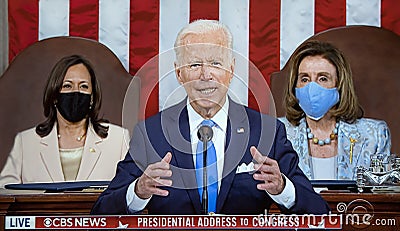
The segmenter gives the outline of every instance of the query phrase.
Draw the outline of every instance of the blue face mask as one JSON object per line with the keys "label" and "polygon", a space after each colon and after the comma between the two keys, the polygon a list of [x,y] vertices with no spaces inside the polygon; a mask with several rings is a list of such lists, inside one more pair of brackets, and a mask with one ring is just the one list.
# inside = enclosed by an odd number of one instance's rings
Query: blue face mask
{"label": "blue face mask", "polygon": [[299,101],[299,105],[308,117],[314,120],[320,120],[339,100],[339,94],[336,88],[325,88],[314,82],[310,82],[305,86],[301,88],[296,88],[295,91],[296,97]]}

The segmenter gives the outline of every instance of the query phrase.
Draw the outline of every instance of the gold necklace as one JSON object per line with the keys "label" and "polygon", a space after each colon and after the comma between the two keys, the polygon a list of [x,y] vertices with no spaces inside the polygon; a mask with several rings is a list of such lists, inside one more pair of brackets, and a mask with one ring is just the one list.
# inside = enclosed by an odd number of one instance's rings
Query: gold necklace
{"label": "gold necklace", "polygon": [[[76,137],[76,139],[78,142],[82,141],[85,136],[86,136],[86,132],[80,136]],[[59,134],[57,136],[59,140],[61,137],[61,135]]]}

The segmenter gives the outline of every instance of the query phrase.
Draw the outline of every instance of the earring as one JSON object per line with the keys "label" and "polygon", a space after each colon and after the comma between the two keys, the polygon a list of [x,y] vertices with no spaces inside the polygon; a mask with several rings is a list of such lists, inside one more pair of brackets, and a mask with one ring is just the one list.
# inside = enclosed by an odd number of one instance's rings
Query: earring
{"label": "earring", "polygon": [[93,94],[91,97],[89,109],[91,110],[92,109],[93,101]]}

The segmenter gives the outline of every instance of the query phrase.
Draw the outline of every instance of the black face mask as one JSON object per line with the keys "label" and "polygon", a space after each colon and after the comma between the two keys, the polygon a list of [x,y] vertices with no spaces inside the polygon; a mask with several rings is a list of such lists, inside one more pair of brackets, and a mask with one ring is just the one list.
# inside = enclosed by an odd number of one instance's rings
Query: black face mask
{"label": "black face mask", "polygon": [[60,93],[57,103],[57,108],[62,116],[67,120],[71,122],[76,122],[80,121],[86,117],[88,115],[90,108],[91,95],[79,92],[73,92],[69,93]]}

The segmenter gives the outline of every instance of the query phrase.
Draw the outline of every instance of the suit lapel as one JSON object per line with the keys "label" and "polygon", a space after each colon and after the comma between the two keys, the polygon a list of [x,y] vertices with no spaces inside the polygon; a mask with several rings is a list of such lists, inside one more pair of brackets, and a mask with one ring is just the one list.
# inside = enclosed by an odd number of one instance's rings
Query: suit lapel
{"label": "suit lapel", "polygon": [[[190,129],[187,109],[186,104],[186,99],[172,109],[164,112],[161,118],[162,127],[165,132],[166,138],[173,149],[173,159],[176,163],[176,172],[179,173],[179,178],[183,181],[183,185],[174,185],[177,187],[185,188],[192,202],[197,214],[201,214],[201,208],[200,197],[198,193],[192,153],[190,135]],[[173,175],[173,182],[179,182],[179,179],[175,181]]]}
{"label": "suit lapel", "polygon": [[338,146],[338,175],[339,179],[353,178],[353,170],[357,164],[359,158],[361,153],[361,151],[365,141],[361,135],[360,130],[355,122],[355,126],[348,126],[348,124],[344,122],[340,121],[339,123]]}
{"label": "suit lapel", "polygon": [[299,165],[306,176],[310,179],[312,178],[312,162],[309,150],[308,139],[306,130],[307,130],[306,118],[302,118],[298,127],[297,125],[294,129],[295,133],[291,140],[294,144],[294,146],[297,146],[297,151],[299,158]]}
{"label": "suit lapel", "polygon": [[97,135],[94,130],[91,124],[91,122],[88,128],[88,129],[81,162],[78,173],[76,179],[77,180],[88,180],[102,153],[101,146],[103,139],[98,136]]}
{"label": "suit lapel", "polygon": [[40,139],[41,146],[40,153],[41,159],[44,164],[49,175],[52,181],[54,182],[65,181],[61,165],[58,143],[57,132],[57,126],[58,125],[54,124],[53,128],[49,135],[48,135]]}
{"label": "suit lapel", "polygon": [[227,133],[226,144],[226,149],[224,159],[224,166],[220,190],[219,190],[217,202],[217,214],[221,211],[232,184],[234,177],[236,173],[236,169],[239,164],[242,160],[246,152],[247,145],[249,140],[250,133],[250,129],[247,114],[244,107],[237,104],[230,100],[229,104],[228,115]]}

